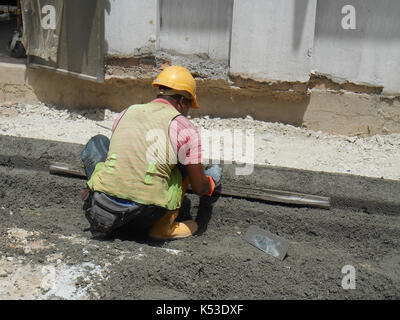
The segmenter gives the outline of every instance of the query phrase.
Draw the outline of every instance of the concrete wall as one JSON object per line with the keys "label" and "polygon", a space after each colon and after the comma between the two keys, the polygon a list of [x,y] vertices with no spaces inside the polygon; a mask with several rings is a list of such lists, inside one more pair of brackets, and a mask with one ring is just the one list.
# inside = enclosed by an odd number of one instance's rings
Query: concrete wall
{"label": "concrete wall", "polygon": [[229,60],[230,38],[232,20],[233,0],[148,0],[106,0],[105,25],[106,56],[128,56],[154,53],[155,48],[171,50],[184,54],[207,54],[210,58],[220,60]]}
{"label": "concrete wall", "polygon": [[[106,0],[105,28],[106,54],[124,56],[154,54],[159,49],[171,50],[178,54],[204,54],[211,59],[229,61],[231,75],[263,81],[308,82],[311,74],[324,75],[339,83],[348,82],[369,86],[382,87],[385,94],[400,94],[400,11],[400,0],[279,0],[122,0]],[[343,30],[341,23],[344,15],[341,8],[346,5],[352,5],[356,11],[356,30]]]}
{"label": "concrete wall", "polygon": [[165,0],[161,0],[160,5],[161,18],[160,31],[160,48],[173,50],[185,54],[206,53],[210,58],[228,61],[229,57],[230,43],[230,37],[232,21],[233,0]]}
{"label": "concrete wall", "polygon": [[106,55],[126,56],[131,56],[134,54],[140,54],[144,50],[155,50],[157,27],[158,19],[157,0],[105,0],[105,51]]}
{"label": "concrete wall", "polygon": [[[105,47],[107,56],[135,57],[131,59],[109,59],[107,70],[114,66],[119,73],[107,73],[104,83],[96,83],[41,70],[25,69],[24,65],[0,64],[0,102],[7,101],[33,102],[42,101],[73,108],[110,108],[118,112],[132,104],[147,102],[155,96],[156,90],[150,85],[154,74],[160,70],[152,59],[137,59],[138,55],[144,56],[157,53],[157,49],[170,49],[182,54],[190,53],[186,65],[199,76],[197,93],[201,109],[193,112],[193,116],[206,114],[221,117],[244,117],[251,114],[254,119],[307,126],[312,129],[351,135],[400,132],[400,18],[400,0],[390,0],[293,0],[105,0]],[[342,14],[341,9],[344,4],[352,4],[357,11],[356,30],[343,30],[341,26]],[[199,58],[192,53],[205,53],[213,59],[230,59],[230,78],[227,64]],[[397,94],[398,98],[379,95],[380,88],[367,86],[383,87],[384,94]],[[314,72],[331,78],[310,77]],[[162,59],[176,56],[159,53]],[[359,87],[351,82],[365,85]],[[251,79],[266,81],[261,83]]]}
{"label": "concrete wall", "polygon": [[[400,99],[390,99],[380,96],[347,92],[339,94],[330,90],[311,90],[310,96],[300,95],[296,98],[286,99],[280,96],[290,94],[286,92],[270,92],[266,89],[262,90],[246,89],[232,89],[229,83],[222,83],[218,80],[204,80],[199,82],[198,98],[201,109],[191,111],[191,116],[208,115],[216,117],[238,117],[242,118],[250,115],[257,120],[286,123],[298,126],[302,125],[314,130],[341,134],[354,135],[364,134],[369,135],[395,133],[400,133]],[[157,92],[151,85],[152,79],[114,78],[107,78],[103,84],[58,74],[50,71],[25,68],[24,64],[6,63],[0,63],[0,103],[13,101],[27,103],[47,102],[67,108],[108,108],[118,112],[133,104],[145,103],[153,99]]]}
{"label": "concrete wall", "polygon": [[238,0],[234,1],[230,69],[231,73],[258,80],[281,81],[308,81],[310,74],[311,51],[313,46],[316,4],[316,0],[285,0],[281,1],[267,0]]}
{"label": "concrete wall", "polygon": [[[318,0],[316,16],[316,27],[313,57],[313,68],[317,73],[326,75],[339,82],[348,81],[360,84],[365,84],[384,87],[383,92],[389,94],[400,94],[400,0],[337,0],[333,1],[325,0]],[[342,29],[341,19],[346,15],[341,12],[343,5],[351,5],[355,8],[356,16],[356,29]]]}

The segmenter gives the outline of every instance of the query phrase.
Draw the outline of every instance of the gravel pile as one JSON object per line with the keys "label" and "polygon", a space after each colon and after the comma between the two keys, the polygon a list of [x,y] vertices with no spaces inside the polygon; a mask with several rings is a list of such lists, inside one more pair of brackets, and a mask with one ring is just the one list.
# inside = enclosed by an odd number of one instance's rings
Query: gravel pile
{"label": "gravel pile", "polygon": [[[378,135],[368,137],[335,135],[325,133],[278,123],[272,123],[254,120],[250,115],[245,118],[224,119],[204,117],[190,119],[199,130],[203,139],[203,156],[206,160],[219,158],[226,162],[233,161],[294,168],[319,171],[343,173],[382,178],[400,180],[400,134]],[[118,113],[107,109],[91,110],[73,110],[42,103],[33,105],[17,103],[2,103],[0,107],[0,134],[7,135],[85,144],[91,137],[97,134],[111,135],[110,129]],[[220,143],[219,148],[212,149],[213,143]],[[222,138],[217,133],[228,133],[227,137]],[[214,150],[219,149],[219,154]]]}

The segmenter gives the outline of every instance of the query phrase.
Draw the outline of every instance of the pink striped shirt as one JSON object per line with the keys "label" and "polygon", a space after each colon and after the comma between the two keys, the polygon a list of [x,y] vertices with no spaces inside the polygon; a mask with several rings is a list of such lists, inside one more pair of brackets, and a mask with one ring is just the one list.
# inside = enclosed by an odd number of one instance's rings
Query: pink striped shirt
{"label": "pink striped shirt", "polygon": [[[196,127],[183,115],[179,115],[171,121],[169,129],[169,135],[171,143],[174,149],[175,154],[178,155],[179,162],[184,165],[193,164],[201,164],[201,141],[200,136]],[[113,133],[120,120],[125,113],[127,109],[126,109],[120,113],[114,123],[112,129]],[[175,107],[166,100],[158,98],[151,102],[158,102],[165,103],[169,105],[174,108]]]}

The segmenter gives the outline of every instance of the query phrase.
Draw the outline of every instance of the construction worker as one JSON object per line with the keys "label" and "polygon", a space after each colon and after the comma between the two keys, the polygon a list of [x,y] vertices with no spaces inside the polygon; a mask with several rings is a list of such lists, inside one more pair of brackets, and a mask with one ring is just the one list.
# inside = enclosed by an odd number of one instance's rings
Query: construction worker
{"label": "construction worker", "polygon": [[108,237],[117,229],[134,220],[139,214],[153,220],[149,232],[150,238],[166,240],[185,238],[194,234],[198,228],[197,223],[191,220],[178,222],[176,220],[189,182],[194,193],[200,196],[211,196],[215,188],[220,185],[222,171],[220,165],[212,165],[205,171],[201,161],[201,143],[199,133],[193,124],[185,117],[191,108],[199,108],[196,96],[196,84],[194,78],[187,69],[179,66],[170,66],[163,70],[151,84],[160,91],[156,99],[146,104],[130,106],[121,113],[116,120],[112,129],[113,133],[110,140],[102,135],[95,136],[88,142],[81,155],[86,174],[89,179],[87,192],[82,195],[86,217],[90,223],[93,236],[99,238]]}

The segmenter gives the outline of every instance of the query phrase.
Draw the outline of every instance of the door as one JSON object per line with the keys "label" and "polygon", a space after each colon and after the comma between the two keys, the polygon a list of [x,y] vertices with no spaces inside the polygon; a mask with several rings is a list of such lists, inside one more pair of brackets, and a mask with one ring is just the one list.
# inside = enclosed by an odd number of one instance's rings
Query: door
{"label": "door", "polygon": [[22,11],[24,31],[23,42],[26,49],[28,67],[51,70],[59,73],[78,77],[84,79],[100,82],[104,82],[104,0],[22,0]]}

